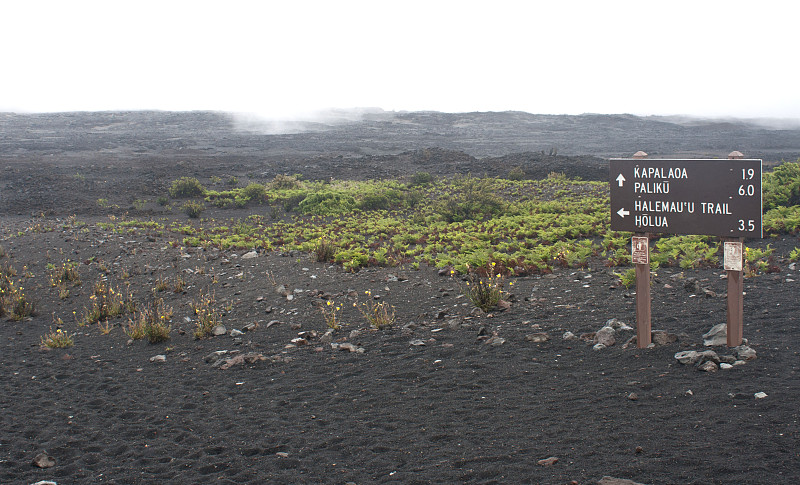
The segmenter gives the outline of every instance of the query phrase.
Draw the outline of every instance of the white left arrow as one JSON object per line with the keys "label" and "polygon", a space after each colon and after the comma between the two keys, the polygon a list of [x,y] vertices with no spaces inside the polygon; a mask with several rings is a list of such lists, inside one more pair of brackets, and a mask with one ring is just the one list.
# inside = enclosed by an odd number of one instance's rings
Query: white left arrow
{"label": "white left arrow", "polygon": [[630,211],[628,211],[623,208],[621,208],[617,213],[620,217],[624,218],[625,216],[630,215]]}
{"label": "white left arrow", "polygon": [[624,182],[626,181],[625,177],[620,173],[616,179],[617,182],[619,187],[622,187]]}

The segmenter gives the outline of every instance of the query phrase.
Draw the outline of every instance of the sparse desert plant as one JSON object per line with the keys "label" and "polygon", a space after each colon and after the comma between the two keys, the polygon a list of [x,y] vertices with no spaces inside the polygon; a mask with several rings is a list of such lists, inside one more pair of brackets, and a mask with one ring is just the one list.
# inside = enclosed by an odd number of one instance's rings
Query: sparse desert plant
{"label": "sparse desert plant", "polygon": [[188,201],[182,205],[183,212],[191,218],[198,218],[205,209],[205,205],[201,202],[195,201]]}
{"label": "sparse desert plant", "polygon": [[107,286],[104,282],[100,281],[94,284],[92,296],[90,294],[91,308],[84,307],[83,317],[77,323],[82,326],[97,323],[103,320],[119,316],[125,313],[133,313],[136,308],[136,303],[129,291],[126,296],[115,287]]}
{"label": "sparse desert plant", "polygon": [[210,335],[214,327],[221,323],[221,314],[217,308],[215,308],[216,302],[214,294],[202,291],[198,298],[190,304],[196,316],[196,326],[194,334],[196,339],[204,338]]}
{"label": "sparse desert plant", "polygon": [[636,268],[627,268],[624,272],[620,273],[614,273],[619,279],[619,283],[627,289],[634,285],[636,281]]}
{"label": "sparse desert plant", "polygon": [[199,181],[198,179],[191,177],[181,177],[173,182],[169,190],[169,194],[174,198],[185,198],[202,195],[205,193],[205,189]]}
{"label": "sparse desert plant", "polygon": [[[504,294],[504,283],[502,275],[495,272],[496,263],[492,262],[488,270],[482,272],[486,273],[484,277],[476,272],[468,272],[465,293],[469,300],[478,308],[486,312],[488,312],[497,306]],[[466,267],[469,271],[469,266]]]}
{"label": "sparse desert plant", "polygon": [[778,267],[775,265],[773,252],[775,250],[768,244],[765,249],[762,249],[750,247],[745,247],[744,258],[747,267],[746,271],[748,276],[755,276],[761,273],[773,273],[778,271]]}
{"label": "sparse desert plant", "polygon": [[131,339],[136,339],[147,338],[150,343],[158,343],[169,339],[171,328],[169,324],[173,314],[173,309],[164,303],[163,299],[159,298],[154,301],[141,307],[134,317],[130,319],[127,327],[125,331]]}
{"label": "sparse desert plant", "polygon": [[359,304],[355,303],[353,304],[363,316],[369,325],[375,329],[382,329],[393,325],[395,321],[395,311],[394,307],[383,301],[376,301],[373,297],[371,291],[367,290],[365,293],[369,299],[364,303]]}
{"label": "sparse desert plant", "polygon": [[186,286],[186,283],[184,277],[180,274],[176,275],[175,280],[173,286],[173,292],[176,293],[181,293],[185,290]]}
{"label": "sparse desert plant", "polygon": [[7,257],[7,253],[4,247],[0,243],[0,258],[4,258]]}
{"label": "sparse desert plant", "polygon": [[65,348],[74,345],[74,334],[71,335],[59,328],[55,330],[51,328],[50,332],[41,337],[41,346],[49,348]]}
{"label": "sparse desert plant", "polygon": [[168,197],[164,196],[159,196],[156,200],[157,204],[162,207],[167,205],[169,201]]}
{"label": "sparse desert plant", "polygon": [[796,247],[790,252],[789,257],[789,259],[794,262],[800,261],[800,248]]}
{"label": "sparse desert plant", "polygon": [[339,318],[338,313],[341,309],[341,307],[331,300],[327,300],[325,304],[320,307],[323,317],[328,327],[332,329],[337,330],[341,327],[341,323]]}
{"label": "sparse desert plant", "polygon": [[321,262],[328,262],[333,261],[337,248],[335,244],[331,241],[325,238],[321,237],[317,239],[313,252],[316,261]]}
{"label": "sparse desert plant", "polygon": [[19,321],[31,316],[35,315],[35,304],[25,295],[23,287],[15,284],[10,280],[0,278],[0,316],[8,316],[15,321]]}
{"label": "sparse desert plant", "polygon": [[68,260],[59,266],[52,266],[50,274],[50,280],[51,286],[55,287],[65,285],[70,282],[75,286],[79,286],[81,282],[80,276],[78,270],[78,264]]}
{"label": "sparse desert plant", "polygon": [[166,278],[162,276],[160,276],[156,279],[154,288],[153,289],[154,292],[162,292],[167,290],[169,286],[169,284]]}
{"label": "sparse desert plant", "polygon": [[235,176],[230,176],[227,180],[227,185],[232,186],[234,187],[238,185],[238,178]]}

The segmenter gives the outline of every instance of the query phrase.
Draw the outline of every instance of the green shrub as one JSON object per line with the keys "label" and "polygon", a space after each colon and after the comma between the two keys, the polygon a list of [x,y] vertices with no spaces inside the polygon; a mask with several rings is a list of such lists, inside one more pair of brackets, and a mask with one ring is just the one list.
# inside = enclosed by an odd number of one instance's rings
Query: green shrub
{"label": "green shrub", "polygon": [[321,191],[309,195],[299,203],[298,207],[300,211],[307,214],[326,215],[341,215],[353,211],[356,207],[356,202],[354,197],[348,194],[331,191]]}
{"label": "green shrub", "polygon": [[484,219],[498,214],[506,205],[505,201],[494,193],[491,179],[485,178],[476,178],[469,175],[462,177],[458,177],[453,181],[454,193],[447,197],[437,205],[437,211],[444,221],[449,223],[469,220]]}
{"label": "green shrub", "polygon": [[416,172],[412,177],[409,185],[413,186],[424,185],[428,184],[432,182],[433,178],[431,174],[427,172]]}
{"label": "green shrub", "polygon": [[277,175],[269,184],[270,189],[275,190],[281,190],[296,189],[301,188],[302,184],[301,183],[296,176],[281,175]]}
{"label": "green shrub", "polygon": [[261,184],[255,183],[251,183],[245,187],[242,191],[242,196],[250,200],[261,202],[268,200],[267,190],[265,186]]}
{"label": "green shrub", "polygon": [[402,192],[394,189],[388,189],[384,191],[366,193],[358,203],[358,207],[363,210],[389,210],[403,205],[404,201],[404,196]]}
{"label": "green shrub", "polygon": [[524,180],[526,177],[526,173],[521,167],[517,166],[518,167],[514,167],[510,170],[507,178],[510,180],[516,180],[514,181]]}
{"label": "green shrub", "polygon": [[205,205],[201,202],[193,201],[188,201],[182,205],[182,210],[191,218],[198,218],[205,209]]}
{"label": "green shrub", "polygon": [[762,183],[763,209],[766,211],[781,206],[791,206],[800,205],[800,162],[797,163],[787,162],[775,168],[771,173],[763,174]]}
{"label": "green shrub", "polygon": [[181,177],[173,182],[169,190],[170,195],[175,198],[184,198],[202,195],[206,192],[199,180],[192,177]]}

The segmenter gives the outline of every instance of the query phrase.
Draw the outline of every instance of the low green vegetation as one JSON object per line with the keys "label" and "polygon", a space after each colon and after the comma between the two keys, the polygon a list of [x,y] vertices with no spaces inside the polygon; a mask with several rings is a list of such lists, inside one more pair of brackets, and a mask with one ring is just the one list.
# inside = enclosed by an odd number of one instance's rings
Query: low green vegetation
{"label": "low green vegetation", "polygon": [[[549,273],[555,268],[587,268],[590,263],[622,268],[630,266],[630,233],[610,231],[608,183],[572,180],[557,172],[542,180],[524,180],[519,170],[505,178],[465,175],[437,179],[422,171],[402,180],[341,181],[337,180],[303,180],[297,176],[279,175],[271,181],[217,191],[205,189],[197,179],[183,177],[173,181],[169,196],[189,198],[183,203],[190,221],[145,221],[114,219],[100,227],[120,233],[141,231],[165,237],[173,247],[188,246],[229,250],[253,249],[307,252],[318,261],[335,263],[352,272],[368,266],[406,266],[417,269],[420,264],[451,268],[460,275],[487,267],[504,276]],[[800,228],[800,206],[795,205],[800,176],[797,163],[787,163],[764,175],[765,235],[796,234]],[[653,268],[673,266],[687,269],[720,265],[720,239],[706,236],[653,236],[651,258]],[[216,207],[251,207],[249,217],[225,220],[200,218],[207,203]],[[756,272],[773,270],[767,254],[750,263]]]}

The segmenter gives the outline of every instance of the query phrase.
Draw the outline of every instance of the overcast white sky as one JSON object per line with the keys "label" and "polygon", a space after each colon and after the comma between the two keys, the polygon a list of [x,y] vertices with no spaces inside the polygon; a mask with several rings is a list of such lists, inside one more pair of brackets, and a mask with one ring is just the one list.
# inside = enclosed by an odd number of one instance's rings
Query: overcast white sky
{"label": "overcast white sky", "polygon": [[327,108],[378,107],[387,110],[488,111],[516,110],[553,114],[605,113],[800,118],[800,64],[798,60],[800,3],[792,1],[518,1],[274,1],[50,1],[20,0],[0,3],[0,111],[46,111],[154,109],[165,110],[215,110],[258,113],[266,117],[289,117]]}

